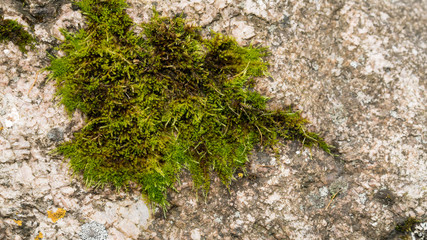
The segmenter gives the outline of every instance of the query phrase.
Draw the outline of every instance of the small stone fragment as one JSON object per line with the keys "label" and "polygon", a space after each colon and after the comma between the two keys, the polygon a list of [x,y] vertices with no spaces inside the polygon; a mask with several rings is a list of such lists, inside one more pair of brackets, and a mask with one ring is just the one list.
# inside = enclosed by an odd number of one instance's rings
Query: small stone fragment
{"label": "small stone fragment", "polygon": [[58,142],[63,140],[64,136],[63,137],[64,133],[63,130],[59,128],[53,128],[48,132],[47,137],[48,139],[55,142]]}
{"label": "small stone fragment", "polygon": [[200,230],[198,229],[194,229],[191,233],[191,239],[194,240],[200,240],[201,238]]}
{"label": "small stone fragment", "polygon": [[8,128],[12,127],[15,123],[19,121],[20,118],[18,110],[15,108],[14,108],[9,111],[9,112],[4,118],[5,127]]}
{"label": "small stone fragment", "polygon": [[126,220],[121,221],[117,226],[118,230],[120,231],[128,237],[132,239],[136,239],[139,233],[139,230],[137,226],[130,221],[125,219]]}
{"label": "small stone fragment", "polygon": [[374,195],[377,200],[381,203],[385,205],[390,206],[394,204],[396,199],[395,195],[389,190],[387,189],[384,189],[380,190]]}
{"label": "small stone fragment", "polygon": [[129,207],[130,210],[128,215],[127,215],[129,220],[135,224],[138,225],[146,225],[147,222],[150,214],[149,210],[145,203],[141,200],[139,200],[139,201]]}
{"label": "small stone fragment", "polygon": [[27,141],[22,138],[20,139],[19,140],[19,141],[12,144],[12,148],[17,150],[28,149],[31,147],[31,144]]}
{"label": "small stone fragment", "polygon": [[31,167],[25,162],[24,162],[21,168],[19,168],[15,176],[16,181],[22,183],[26,185],[31,185],[34,179],[33,173]]}

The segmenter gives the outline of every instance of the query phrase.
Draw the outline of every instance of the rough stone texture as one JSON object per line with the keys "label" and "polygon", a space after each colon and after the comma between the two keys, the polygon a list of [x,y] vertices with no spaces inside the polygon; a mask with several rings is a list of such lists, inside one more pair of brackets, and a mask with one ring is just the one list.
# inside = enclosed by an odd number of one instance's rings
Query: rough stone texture
{"label": "rough stone texture", "polygon": [[[215,179],[208,197],[195,194],[188,174],[184,173],[179,193],[171,192],[169,197],[171,204],[165,218],[161,209],[152,209],[156,213],[149,219],[150,211],[142,200],[138,189],[131,187],[129,193],[118,193],[110,189],[85,189],[78,176],[71,176],[65,160],[48,154],[60,142],[61,131],[65,140],[83,125],[84,119],[77,113],[70,119],[53,97],[54,87],[40,70],[49,63],[47,52],[57,54],[53,48],[60,38],[59,27],[75,30],[83,26],[82,15],[66,1],[32,0],[23,8],[19,1],[7,0],[0,3],[6,18],[12,18],[27,26],[33,24],[35,36],[39,42],[34,50],[24,55],[12,43],[0,45],[0,129],[0,222],[0,239],[34,239],[41,231],[46,239],[77,239],[82,225],[94,221],[105,226],[111,239],[398,239],[400,234],[394,231],[395,226],[410,216],[423,220],[413,235],[414,239],[425,238],[427,210],[427,113],[426,109],[427,29],[427,1],[360,1],[206,0],[166,1],[132,0],[128,13],[138,22],[149,20],[153,6],[164,15],[172,16],[183,13],[189,21],[202,25],[206,34],[210,29],[232,35],[242,44],[258,44],[271,47],[271,77],[258,80],[257,89],[271,98],[270,108],[279,108],[292,103],[313,122],[313,130],[321,131],[328,141],[336,146],[335,158],[317,150],[302,149],[299,143],[285,143],[277,160],[268,150],[253,152],[246,176],[237,178],[228,191]],[[54,224],[47,216],[47,211],[62,208],[67,211],[66,216]],[[21,227],[14,220],[22,221]],[[44,15],[36,11],[52,13]]]}

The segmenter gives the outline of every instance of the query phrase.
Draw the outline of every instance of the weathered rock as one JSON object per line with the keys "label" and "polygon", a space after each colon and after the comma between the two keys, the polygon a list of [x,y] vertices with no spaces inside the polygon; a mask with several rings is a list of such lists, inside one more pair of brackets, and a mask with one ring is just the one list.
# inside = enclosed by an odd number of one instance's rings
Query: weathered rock
{"label": "weathered rock", "polygon": [[132,239],[136,239],[140,233],[140,231],[136,226],[135,224],[128,220],[124,220],[120,222],[119,222],[117,226],[117,229],[123,233],[127,238]]}
{"label": "weathered rock", "polygon": [[[15,19],[26,26],[34,25],[34,30],[28,28],[39,41],[35,49],[23,55],[13,43],[2,43],[0,47],[0,239],[33,239],[41,233],[48,239],[79,239],[83,227],[81,223],[95,220],[106,225],[93,224],[99,232],[88,231],[86,235],[107,236],[112,239],[378,239],[396,236],[393,231],[397,221],[408,216],[423,219],[427,216],[426,112],[427,22],[427,5],[421,1],[380,2],[374,1],[282,1],[274,0],[142,1],[130,0],[129,14],[137,22],[149,20],[153,6],[164,15],[172,16],[183,13],[190,22],[203,26],[203,32],[208,34],[210,29],[232,35],[242,44],[258,44],[271,47],[271,77],[258,79],[256,89],[271,98],[269,108],[276,109],[293,103],[336,148],[335,156],[329,156],[316,149],[310,151],[295,143],[288,143],[281,147],[279,159],[270,152],[254,153],[245,176],[238,175],[228,191],[216,179],[207,198],[193,193],[190,175],[185,172],[181,185],[176,186],[180,193],[170,192],[171,205],[165,217],[160,209],[154,209],[156,216],[149,218],[149,209],[141,199],[140,190],[131,188],[128,194],[108,189],[88,189],[83,186],[77,173],[73,178],[64,160],[49,154],[57,142],[70,139],[73,133],[83,126],[84,118],[77,112],[71,121],[63,109],[54,102],[54,84],[45,79],[47,73],[40,72],[48,63],[47,51],[60,55],[53,48],[58,42],[60,27],[74,31],[84,26],[83,18],[76,7],[65,1],[31,0],[24,7],[19,1],[5,0],[0,3],[6,19]],[[47,216],[47,209],[64,208],[67,212],[61,220],[53,224]],[[425,222],[414,226],[413,239],[426,238]]]}

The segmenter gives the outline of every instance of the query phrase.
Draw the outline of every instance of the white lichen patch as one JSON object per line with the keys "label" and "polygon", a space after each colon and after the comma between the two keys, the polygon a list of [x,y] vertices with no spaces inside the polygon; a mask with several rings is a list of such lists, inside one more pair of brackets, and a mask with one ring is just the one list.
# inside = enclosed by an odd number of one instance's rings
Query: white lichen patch
{"label": "white lichen patch", "polygon": [[79,235],[82,240],[107,240],[108,234],[104,226],[102,224],[92,221],[94,222],[87,223],[81,226],[81,229]]}

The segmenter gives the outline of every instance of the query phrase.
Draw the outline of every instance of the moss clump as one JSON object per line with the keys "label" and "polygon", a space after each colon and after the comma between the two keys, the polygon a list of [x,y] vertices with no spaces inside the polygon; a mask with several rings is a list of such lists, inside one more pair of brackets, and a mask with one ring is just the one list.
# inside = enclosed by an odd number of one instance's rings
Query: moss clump
{"label": "moss clump", "polygon": [[7,41],[11,41],[19,47],[20,51],[21,51],[25,53],[28,51],[24,48],[27,46],[34,47],[34,43],[35,39],[25,30],[23,26],[16,21],[7,19],[5,19],[0,14],[0,43]]}
{"label": "moss clump", "polygon": [[125,11],[126,3],[122,0],[81,0],[78,4],[86,17],[87,27],[74,34],[64,31],[65,40],[59,48],[66,54],[62,58],[51,58],[50,77],[56,80],[57,94],[69,112],[80,110],[87,116],[87,125],[74,135],[74,139],[61,145],[57,151],[70,159],[71,168],[76,172],[82,172],[88,186],[112,183],[119,188],[125,186],[131,181],[140,184],[150,200],[164,207],[167,203],[165,193],[178,179],[182,168],[189,169],[196,189],[203,189],[205,193],[209,190],[211,174],[216,173],[224,184],[228,187],[236,170],[244,168],[248,155],[255,145],[272,146],[278,142],[278,138],[301,140],[306,147],[317,145],[329,153],[329,147],[319,135],[305,130],[306,119],[287,108],[279,111],[266,110],[266,98],[251,89],[255,77],[265,76],[268,64],[262,59],[268,55],[267,49],[252,46],[240,47],[233,38],[212,32],[210,38],[204,38],[200,33],[200,28],[188,25],[181,17],[169,18],[161,17],[156,13],[150,22],[141,25],[143,32],[137,35],[133,30],[134,24]]}
{"label": "moss clump", "polygon": [[395,231],[397,232],[400,239],[404,240],[408,240],[412,239],[411,234],[411,232],[413,232],[416,225],[422,221],[413,217],[408,217],[406,220],[401,223],[396,225],[395,227]]}
{"label": "moss clump", "polygon": [[407,233],[412,232],[414,227],[416,224],[421,222],[421,221],[417,219],[412,217],[408,217],[403,223],[399,224],[395,227],[395,230],[402,233]]}

